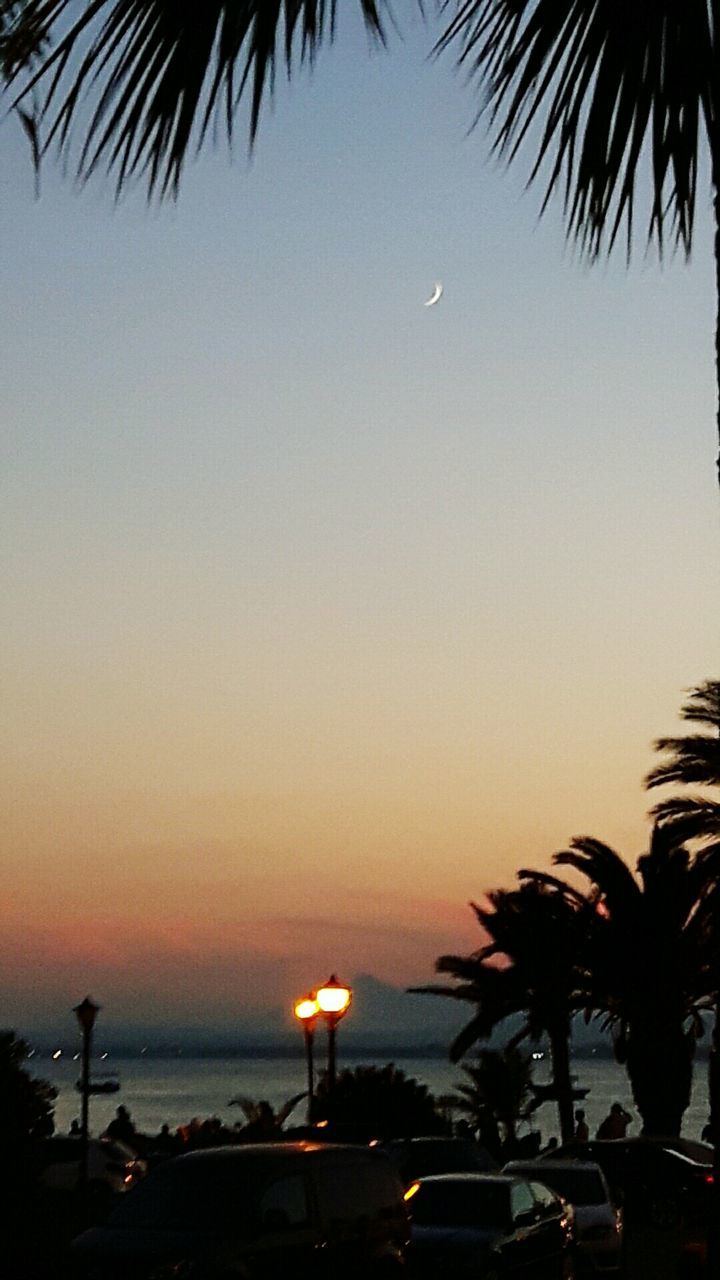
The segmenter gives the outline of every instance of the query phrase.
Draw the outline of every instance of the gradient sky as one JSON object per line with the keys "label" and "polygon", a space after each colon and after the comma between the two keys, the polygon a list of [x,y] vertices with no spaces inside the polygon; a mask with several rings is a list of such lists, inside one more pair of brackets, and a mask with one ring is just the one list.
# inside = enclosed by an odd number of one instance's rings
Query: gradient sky
{"label": "gradient sky", "polygon": [[[596,834],[635,858],[645,843],[647,799],[641,786],[655,736],[672,731],[684,688],[717,674],[719,531],[714,476],[713,296],[709,203],[703,188],[694,260],[582,266],[566,248],[557,209],[538,226],[539,192],[522,193],[526,169],[507,174],[490,161],[483,129],[466,136],[476,103],[449,61],[426,61],[433,34],[416,23],[382,55],[367,57],[365,35],[350,21],[312,73],[281,86],[250,165],[239,136],[233,164],[222,147],[188,168],[179,204],[148,210],[140,191],[115,204],[102,180],[81,191],[48,164],[36,202],[26,145],[13,121],[2,125],[2,458],[4,783],[0,1020],[24,1027],[92,991],[109,1019],[234,1019],[288,999],[329,972],[369,972],[398,985],[429,979],[439,951],[472,949],[478,939],[466,901],[511,880],[520,865],[543,866],[574,833]],[[421,305],[437,278],[445,284],[444,300],[430,312]]]}

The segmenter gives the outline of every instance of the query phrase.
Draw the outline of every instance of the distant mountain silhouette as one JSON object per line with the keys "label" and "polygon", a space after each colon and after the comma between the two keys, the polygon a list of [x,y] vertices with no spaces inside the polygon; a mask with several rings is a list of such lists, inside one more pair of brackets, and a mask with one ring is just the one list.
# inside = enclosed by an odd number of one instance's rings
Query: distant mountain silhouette
{"label": "distant mountain silhouette", "polygon": [[[385,982],[370,974],[360,974],[352,980],[353,1004],[340,1032],[343,1045],[355,1052],[383,1050],[385,1058],[395,1053],[444,1055],[460,1028],[469,1020],[470,1006],[450,999],[407,993],[404,989]],[[302,1042],[286,1010],[269,1008],[250,1012],[228,1021],[168,1023],[147,1015],[135,1021],[113,1022],[111,1005],[105,1007],[96,1031],[96,1049],[136,1053],[147,1046],[149,1052],[254,1053],[302,1053]],[[30,1020],[17,1030],[37,1045],[73,1046],[77,1030],[68,1018],[48,1020]],[[610,1040],[593,1024],[588,1027],[578,1017],[573,1030],[573,1048],[582,1054],[594,1049],[607,1052]],[[520,1025],[517,1019],[508,1019],[489,1044],[502,1045]]]}

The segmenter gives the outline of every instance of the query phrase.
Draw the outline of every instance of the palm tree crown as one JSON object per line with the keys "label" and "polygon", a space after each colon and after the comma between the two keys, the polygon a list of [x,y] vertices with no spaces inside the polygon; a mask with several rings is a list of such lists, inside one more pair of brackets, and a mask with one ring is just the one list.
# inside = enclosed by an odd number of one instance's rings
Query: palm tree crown
{"label": "palm tree crown", "polygon": [[720,835],[720,801],[711,791],[709,795],[688,791],[690,787],[720,788],[720,681],[709,680],[692,689],[680,713],[684,720],[704,728],[707,732],[660,738],[654,744],[656,750],[664,757],[647,776],[645,781],[648,789],[671,785],[680,786],[680,792],[656,804],[651,812],[653,817],[665,823],[671,823],[682,839],[713,839]]}
{"label": "palm tree crown", "polygon": [[510,1148],[515,1141],[517,1123],[527,1117],[532,1104],[532,1058],[513,1045],[498,1050],[481,1049],[474,1062],[461,1064],[466,1079],[456,1085],[456,1093],[447,1099],[455,1108],[468,1116],[473,1128],[482,1131],[488,1114],[503,1126],[505,1142]]}
{"label": "palm tree crown", "polygon": [[[26,0],[15,29],[17,41],[57,36],[53,49],[29,83],[46,85],[43,119],[48,126],[46,147],[56,140],[65,148],[79,115],[84,136],[79,162],[80,175],[87,176],[101,163],[116,173],[119,190],[130,176],[145,174],[151,191],[158,189],[163,193],[177,189],[186,155],[194,142],[201,147],[212,124],[218,120],[231,139],[236,110],[246,94],[250,100],[250,139],[254,139],[265,97],[272,90],[279,61],[290,72],[297,62],[312,61],[321,42],[333,38],[338,0],[155,0],[86,0],[78,14],[76,0]],[[380,42],[385,38],[381,12],[387,0],[357,0],[369,32]],[[89,115],[78,110],[88,94],[93,102]]]}
{"label": "palm tree crown", "polygon": [[[630,252],[639,173],[646,163],[650,179],[648,234],[662,251],[667,234],[689,254],[692,244],[700,163],[707,156],[715,208],[716,290],[720,297],[720,0],[490,0],[445,0],[438,8],[449,17],[435,50],[458,48],[460,63],[478,77],[494,123],[496,149],[512,160],[525,140],[537,144],[530,180],[548,166],[545,206],[558,187],[563,193],[568,231],[592,258],[612,249],[624,223]],[[279,62],[290,72],[298,62],[312,61],[322,41],[333,39],[338,0],[129,0],[84,0],[78,13],[76,0],[0,0],[0,12],[12,20],[2,59],[21,101],[37,86],[45,91],[42,105],[24,120],[36,159],[55,142],[64,150],[80,130],[79,174],[86,177],[102,164],[116,175],[118,192],[130,177],[144,175],[150,194],[176,192],[188,150],[202,145],[217,122],[231,138],[238,104],[249,96],[251,142]],[[391,0],[356,0],[371,36],[382,43]],[[717,429],[720,437],[720,306],[716,328]],[[55,41],[35,70],[33,52]]]}
{"label": "palm tree crown", "polygon": [[546,200],[559,184],[563,189],[569,229],[593,256],[601,252],[607,231],[611,248],[624,221],[630,245],[639,163],[647,157],[652,184],[649,231],[662,247],[668,220],[674,236],[689,252],[692,240],[700,147],[704,144],[712,159],[718,160],[719,27],[720,7],[716,0],[636,0],[507,0],[465,0],[440,44],[460,43],[462,63],[481,77],[497,129],[495,146],[512,158],[542,113],[542,123],[533,178],[547,159],[551,165]]}
{"label": "palm tree crown", "polygon": [[717,906],[720,877],[720,844],[693,856],[680,841],[672,825],[659,824],[654,827],[649,852],[639,859],[636,877],[619,854],[601,842],[585,836],[572,840],[570,849],[555,855],[555,862],[581,873],[589,882],[587,901],[595,905],[595,917],[588,935],[585,1000],[588,1014],[602,1015],[613,1030],[617,1057],[626,1064],[646,1133],[678,1133],[690,1095],[695,1039],[703,1031],[698,1011],[709,1007],[714,987],[710,943],[713,916]]}
{"label": "palm tree crown", "polygon": [[459,1060],[473,1044],[488,1038],[496,1028],[513,1017],[519,1024],[509,1044],[514,1046],[527,1037],[536,1040],[545,1035],[549,1036],[554,1078],[553,1096],[557,1097],[561,1132],[565,1141],[572,1137],[572,1084],[569,1071],[569,1037],[572,1014],[584,1006],[581,960],[592,910],[579,893],[551,877],[529,872],[520,874],[524,881],[519,889],[493,891],[487,895],[487,906],[472,905],[479,923],[490,940],[480,950],[467,957],[448,955],[438,958],[436,969],[455,978],[455,986],[429,986],[419,990],[464,1001],[474,1006],[474,1015],[456,1038],[449,1053],[453,1061]]}

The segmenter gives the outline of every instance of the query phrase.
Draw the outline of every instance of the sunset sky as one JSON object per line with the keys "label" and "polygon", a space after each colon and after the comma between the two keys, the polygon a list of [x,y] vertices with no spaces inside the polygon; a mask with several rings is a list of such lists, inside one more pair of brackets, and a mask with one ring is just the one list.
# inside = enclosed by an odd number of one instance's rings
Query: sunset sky
{"label": "sunset sky", "polygon": [[[384,55],[366,56],[366,36],[350,22],[310,74],[281,85],[250,165],[239,137],[232,164],[222,146],[189,167],[179,203],[149,210],[139,190],[117,205],[102,180],[80,191],[49,163],[36,202],[27,148],[14,122],[2,124],[2,312],[3,837],[0,1022],[28,1028],[92,992],[111,1021],[234,1020],[288,1001],[329,972],[373,974],[398,986],[431,979],[436,955],[478,944],[467,901],[511,880],[520,865],[544,866],[574,833],[596,834],[635,858],[646,840],[644,777],[655,736],[673,731],[684,688],[717,674],[719,534],[714,476],[713,295],[709,202],[702,187],[694,260],[622,259],[590,269],[567,251],[557,208],[538,226],[539,190],[524,195],[525,167],[508,174],[491,161],[483,128],[467,137],[476,102],[449,59],[426,61],[433,33],[416,22]],[[446,294],[432,311],[421,305],[438,278]]]}

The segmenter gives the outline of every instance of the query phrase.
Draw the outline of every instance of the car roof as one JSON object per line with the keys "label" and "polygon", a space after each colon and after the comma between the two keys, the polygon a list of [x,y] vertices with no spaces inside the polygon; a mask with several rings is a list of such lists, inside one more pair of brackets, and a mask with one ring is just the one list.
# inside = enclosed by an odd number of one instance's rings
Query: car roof
{"label": "car roof", "polygon": [[531,1161],[517,1160],[508,1162],[504,1167],[504,1172],[519,1172],[529,1171],[540,1176],[543,1172],[554,1171],[562,1172],[579,1170],[585,1172],[599,1174],[602,1178],[602,1168],[596,1161],[583,1161],[578,1159],[532,1160]]}
{"label": "car roof", "polygon": [[[713,1152],[711,1147],[704,1144],[680,1138],[647,1137],[639,1136],[621,1139],[590,1139],[585,1142],[574,1140],[561,1146],[557,1151],[552,1153],[552,1158],[562,1158],[564,1153],[576,1158],[578,1152],[584,1149],[606,1152],[617,1152],[628,1150],[664,1151],[687,1161],[698,1163],[712,1163]],[[546,1158],[542,1155],[540,1159],[545,1163]]]}
{"label": "car roof", "polygon": [[178,1155],[172,1163],[246,1163],[274,1165],[295,1157],[329,1159],[350,1154],[353,1158],[386,1159],[377,1148],[363,1147],[346,1144],[317,1143],[308,1141],[250,1144],[238,1144],[202,1149]]}
{"label": "car roof", "polygon": [[508,1173],[494,1173],[464,1172],[460,1171],[429,1175],[415,1180],[421,1184],[441,1184],[462,1182],[472,1184],[484,1184],[491,1183],[512,1186],[522,1179]]}
{"label": "car roof", "polygon": [[427,1136],[399,1137],[389,1139],[385,1145],[392,1146],[406,1146],[410,1147],[417,1146],[421,1144],[432,1145],[436,1145],[440,1144],[445,1145],[477,1145],[472,1138],[464,1137],[459,1137],[447,1135],[425,1135]]}

